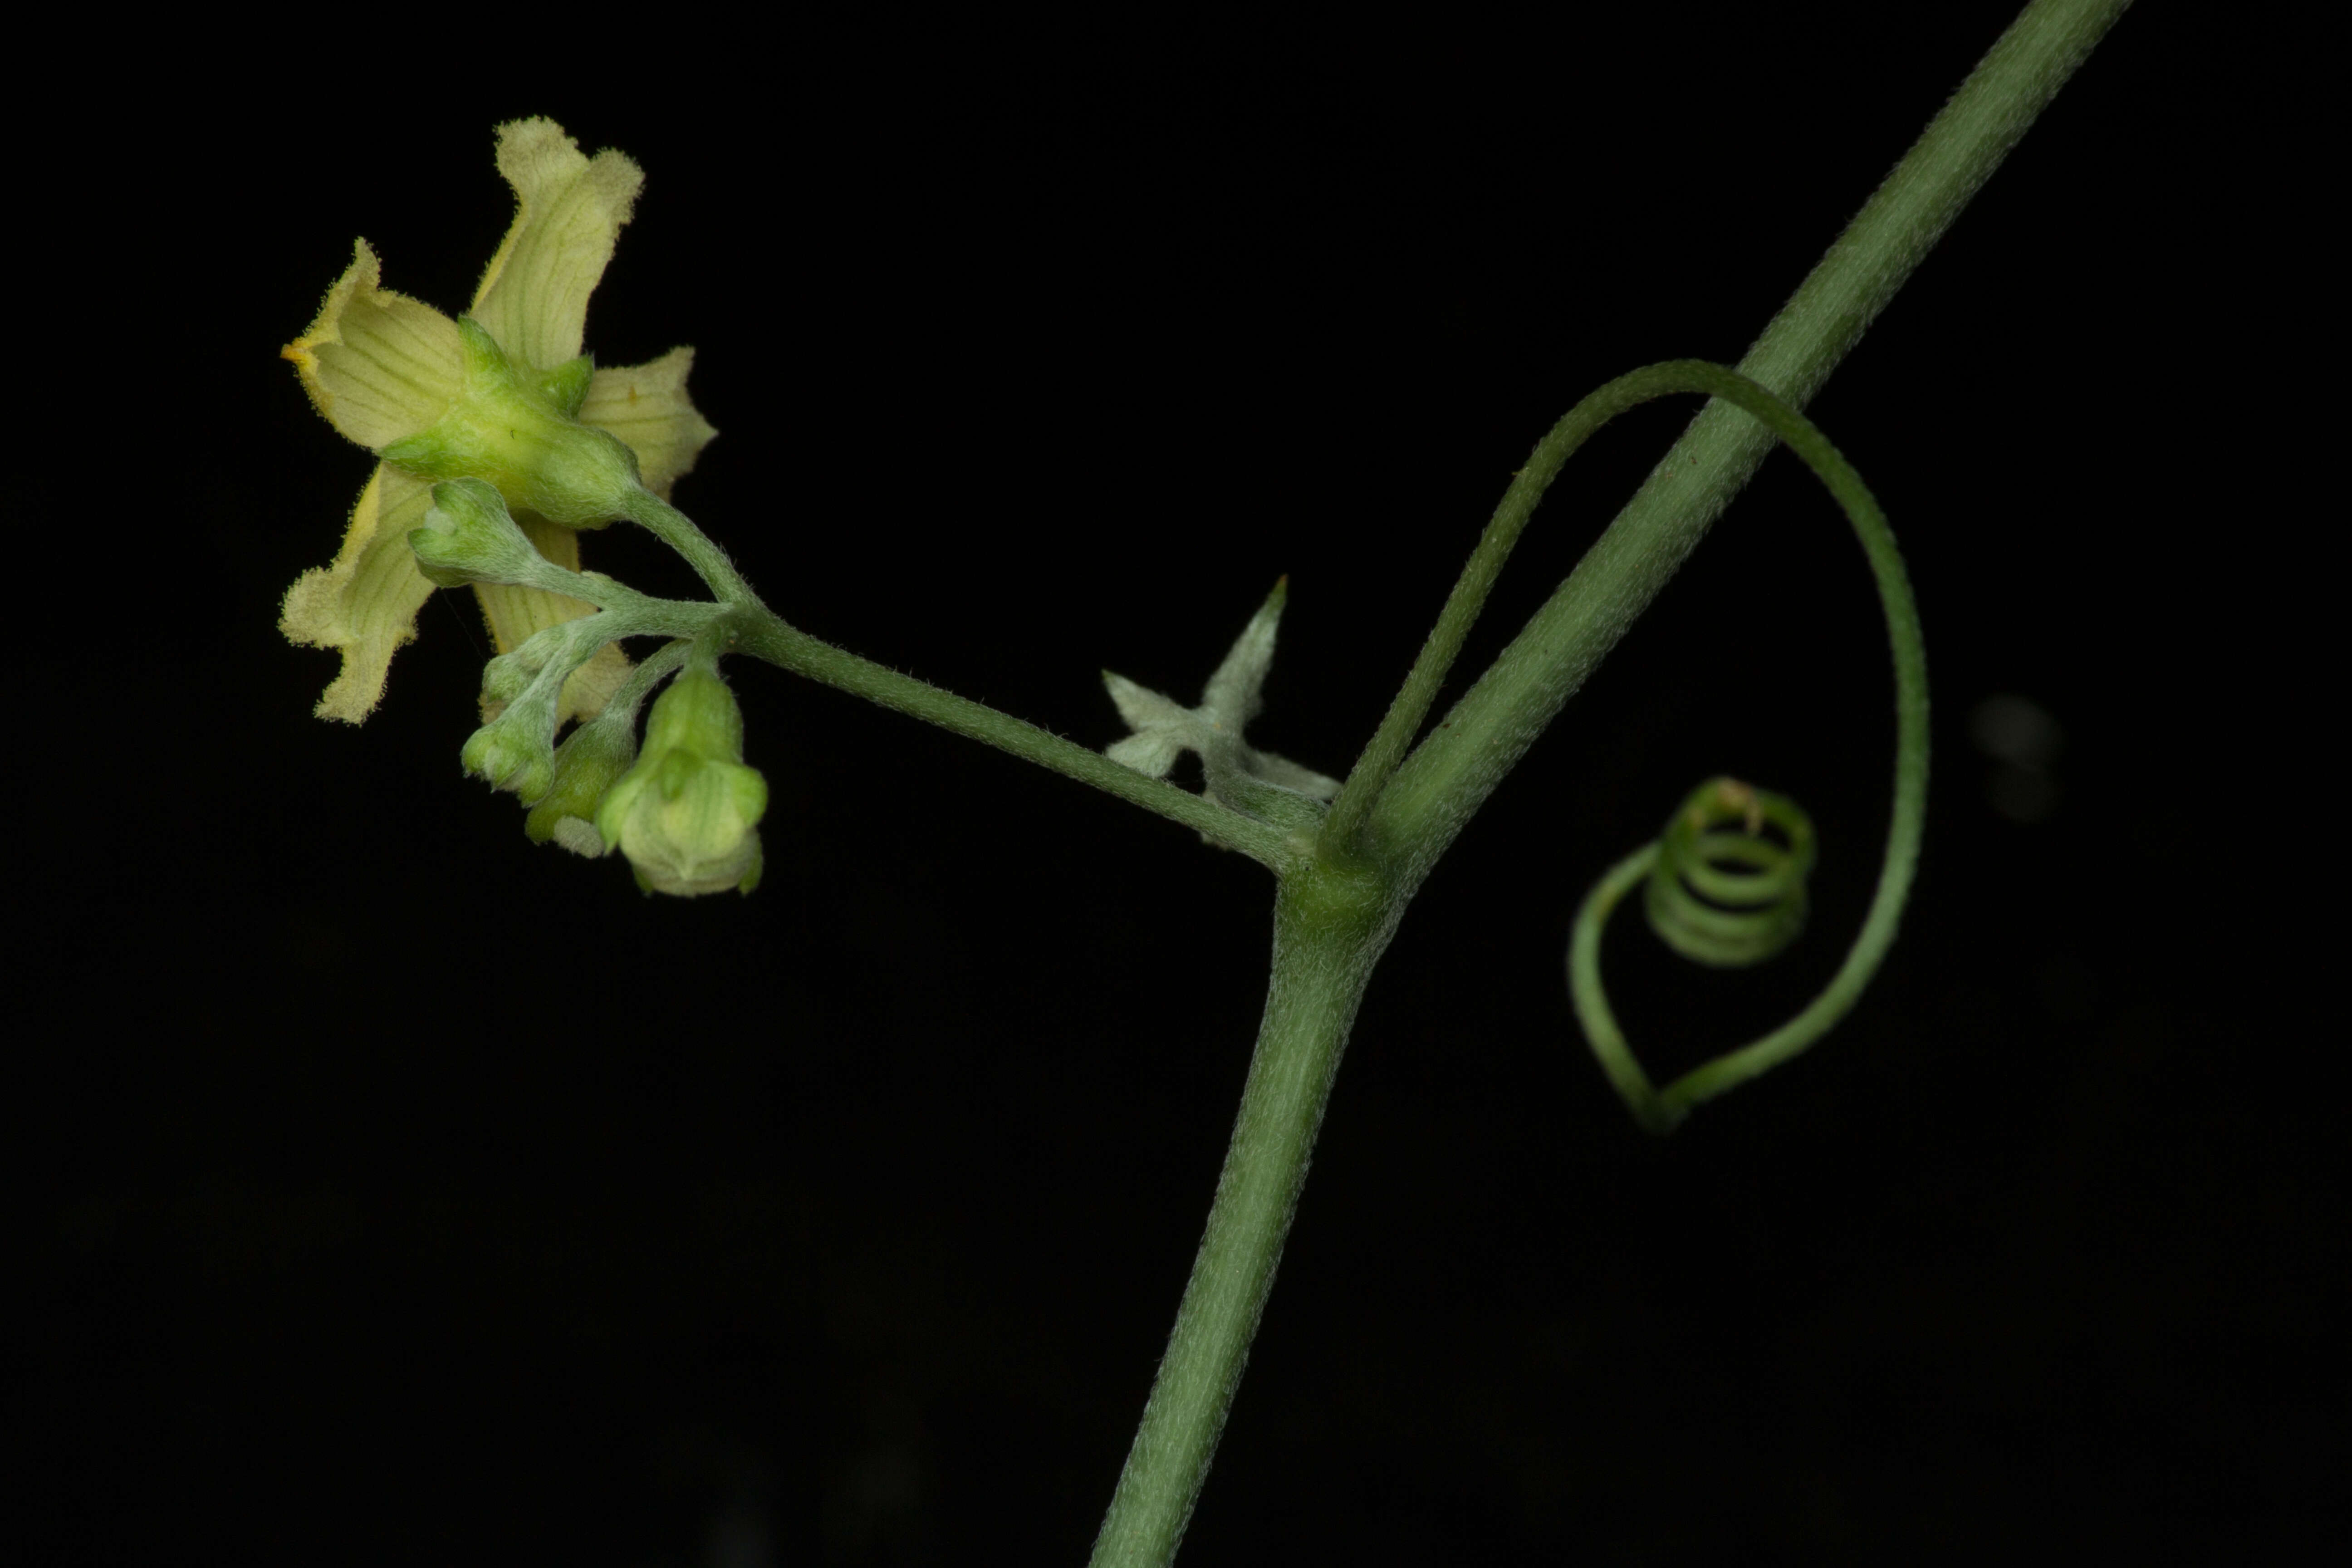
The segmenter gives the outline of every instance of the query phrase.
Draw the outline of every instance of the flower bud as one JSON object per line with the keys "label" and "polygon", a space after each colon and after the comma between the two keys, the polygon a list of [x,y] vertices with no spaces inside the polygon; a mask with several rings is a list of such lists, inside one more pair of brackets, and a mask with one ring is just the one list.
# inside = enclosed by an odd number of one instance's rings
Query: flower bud
{"label": "flower bud", "polygon": [[623,849],[645,889],[690,897],[733,889],[748,893],[758,880],[762,862],[756,826],[764,811],[768,789],[761,775],[741,763],[741,717],[733,697],[714,670],[689,668],[656,700],[648,720],[646,744],[635,765],[604,793],[595,824],[605,846]]}
{"label": "flower bud", "polygon": [[407,541],[424,575],[439,586],[451,587],[475,583],[529,584],[549,565],[513,521],[499,490],[482,479],[467,478],[436,484],[424,527],[411,531]]}
{"label": "flower bud", "polygon": [[548,795],[556,776],[551,736],[555,727],[553,704],[536,689],[475,731],[460,752],[463,771],[484,779],[495,788],[511,791],[529,804]]}
{"label": "flower bud", "polygon": [[581,645],[582,623],[569,619],[536,632],[510,652],[493,657],[486,662],[479,694],[480,711],[485,720],[493,719],[536,685],[551,663],[561,664],[566,676],[594,655],[595,645]]}
{"label": "flower bud", "polygon": [[615,782],[626,774],[636,754],[634,732],[635,704],[624,714],[612,713],[582,724],[555,750],[553,782],[547,794],[528,812],[525,832],[534,843],[553,840],[576,853],[596,858],[606,853],[608,847],[593,825],[599,805]]}

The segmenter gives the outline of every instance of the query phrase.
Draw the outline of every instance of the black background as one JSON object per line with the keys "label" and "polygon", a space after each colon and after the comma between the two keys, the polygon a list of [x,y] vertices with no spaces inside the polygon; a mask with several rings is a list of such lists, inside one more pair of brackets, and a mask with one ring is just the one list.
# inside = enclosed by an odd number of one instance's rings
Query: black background
{"label": "black background", "polygon": [[[18,689],[22,1329],[10,1346],[11,1420],[35,1439],[24,1562],[1076,1563],[1114,1482],[1206,1212],[1263,992],[1271,886],[1259,868],[1105,797],[772,670],[733,668],[771,803],[766,882],[750,900],[645,900],[623,868],[528,845],[514,805],[458,774],[485,634],[463,596],[430,603],[377,716],[355,730],[308,717],[334,661],[274,632],[278,596],[331,552],[369,461],[317,419],[277,358],[364,233],[394,287],[454,310],[507,224],[490,127],[534,112],[639,159],[650,179],[589,320],[604,363],[697,344],[696,401],[723,433],[677,494],[780,611],[811,631],[1099,746],[1121,733],[1095,673],[1105,665],[1189,700],[1276,574],[1293,589],[1259,743],[1337,773],[1375,723],[1488,507],[1545,426],[1591,385],[1656,358],[1735,358],[2002,25],[2005,5],[1689,5],[1540,35],[1178,26],[1160,33],[797,24],[760,38],[597,41],[578,59],[488,33],[256,50],[224,79],[157,75],[129,122],[68,128],[31,187],[38,439],[16,556],[41,604]],[[2322,520],[2275,495],[2310,450],[2291,434],[2252,447],[2213,394],[2294,334],[2300,300],[2267,161],[2220,149],[2210,103],[2248,82],[2181,7],[2141,7],[2092,60],[1812,406],[1895,517],[1927,624],[1938,748],[1923,878],[1900,945],[1859,1011],[1813,1054],[1654,1142],[1633,1130],[1578,1040],[1559,973],[1575,901],[1702,777],[1730,771],[1798,795],[1826,836],[1811,936],[1770,970],[1726,977],[1680,968],[1628,919],[1608,958],[1630,1033],[1665,1072],[1770,1026],[1832,970],[1874,875],[1891,736],[1885,652],[1859,552],[1803,470],[1779,457],[1438,869],[1384,963],[1349,1053],[1277,1288],[1184,1556],[1192,1563],[1929,1560],[2057,1541],[2229,1554],[2301,1542],[2340,1508],[2345,1189],[2323,1166],[2325,1029],[2282,1036],[2252,1017],[2293,970],[2254,875],[2290,798],[2265,705],[2314,673],[2286,650],[2295,564],[2256,536]],[[1465,660],[1477,669],[1572,563],[1687,417],[1686,405],[1622,420],[1559,484]],[[1970,715],[2002,693],[2044,710],[2064,743],[2029,780],[1971,743]],[[621,528],[588,541],[590,562],[648,589],[687,591],[682,568]]]}

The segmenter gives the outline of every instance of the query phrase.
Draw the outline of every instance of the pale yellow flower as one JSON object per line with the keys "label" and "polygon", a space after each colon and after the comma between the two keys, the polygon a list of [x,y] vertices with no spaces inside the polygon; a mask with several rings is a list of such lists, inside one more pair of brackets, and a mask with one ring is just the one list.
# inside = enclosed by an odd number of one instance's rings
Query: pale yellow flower
{"label": "pale yellow flower", "polygon": [[[489,332],[520,375],[542,378],[581,354],[588,297],[600,279],[644,180],[637,164],[613,150],[587,158],[553,121],[531,118],[498,128],[497,164],[519,199],[516,219],[485,272],[468,313]],[[344,435],[374,451],[434,426],[460,391],[462,364],[457,323],[430,306],[381,287],[378,258],[363,238],[310,330],[285,349],[319,411]],[[305,573],[286,595],[279,626],[292,641],[341,650],[344,666],[315,710],[320,717],[359,722],[379,702],[394,650],[415,637],[416,613],[433,589],[405,542],[429,509],[431,479],[380,462],[352,510],[349,531],[332,565]],[[693,407],[684,386],[694,353],[683,347],[640,367],[595,370],[575,411],[578,421],[614,435],[635,452],[644,487],[665,498],[715,432]],[[484,584],[476,586],[498,651],[506,653],[542,628],[590,613],[590,605],[541,590]],[[630,668],[617,647],[608,646],[567,684],[562,718],[596,713]],[[520,510],[515,519],[542,554],[571,570],[580,566],[576,532]]]}

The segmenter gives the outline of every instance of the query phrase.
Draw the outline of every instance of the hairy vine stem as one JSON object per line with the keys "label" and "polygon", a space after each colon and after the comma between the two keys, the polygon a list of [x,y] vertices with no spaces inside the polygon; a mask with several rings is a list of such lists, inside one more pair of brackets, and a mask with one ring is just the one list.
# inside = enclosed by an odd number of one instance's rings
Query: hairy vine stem
{"label": "hairy vine stem", "polygon": [[[1173,1561],[1203,1483],[1266,1295],[1323,1109],[1318,1097],[1285,1097],[1295,1136],[1269,1155],[1266,1139],[1244,1134],[1267,1114],[1276,1086],[1330,1081],[1306,1064],[1336,1063],[1355,1009],[1343,996],[1305,1012],[1275,1006],[1297,963],[1328,974],[1337,962],[1368,978],[1386,932],[1444,849],[1680,563],[1768,450],[1771,437],[1728,406],[1705,410],[1585,561],[1426,742],[1406,754],[1460,638],[1443,620],[1409,682],[1326,820],[1316,859],[1285,875],[1318,882],[1371,864],[1386,917],[1368,923],[1356,915],[1318,931],[1306,901],[1278,900],[1274,983],[1224,1171],[1171,1341],[1093,1552],[1094,1568],[1156,1568]],[[1811,395],[2129,2],[2126,0],[2033,0],[1990,51],[1758,342],[1740,368],[1797,405]],[[1220,1274],[1234,1249],[1255,1264],[1251,1289],[1236,1292]],[[1474,585],[1448,601],[1447,617],[1474,617],[1485,595]],[[1296,1160],[1294,1172],[1257,1170],[1268,1157]],[[1269,1191],[1291,1194],[1288,1204],[1244,1201]],[[1521,473],[1538,495],[1550,477]]]}

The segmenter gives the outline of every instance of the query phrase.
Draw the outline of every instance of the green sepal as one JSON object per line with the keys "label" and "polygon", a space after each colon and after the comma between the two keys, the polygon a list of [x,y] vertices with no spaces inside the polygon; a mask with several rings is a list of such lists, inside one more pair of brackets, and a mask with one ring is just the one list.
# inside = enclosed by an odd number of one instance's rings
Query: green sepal
{"label": "green sepal", "polygon": [[578,424],[560,404],[570,395],[583,361],[574,360],[545,377],[527,377],[517,370],[489,333],[469,317],[457,318],[463,361],[463,390],[429,428],[384,446],[379,453],[385,461],[437,481],[477,477],[493,483],[509,503],[574,530],[604,527],[629,510],[640,489],[637,460],[626,444],[608,432]]}
{"label": "green sepal", "polygon": [[564,418],[576,419],[589,392],[595,368],[593,353],[585,353],[541,374],[537,388]]}

